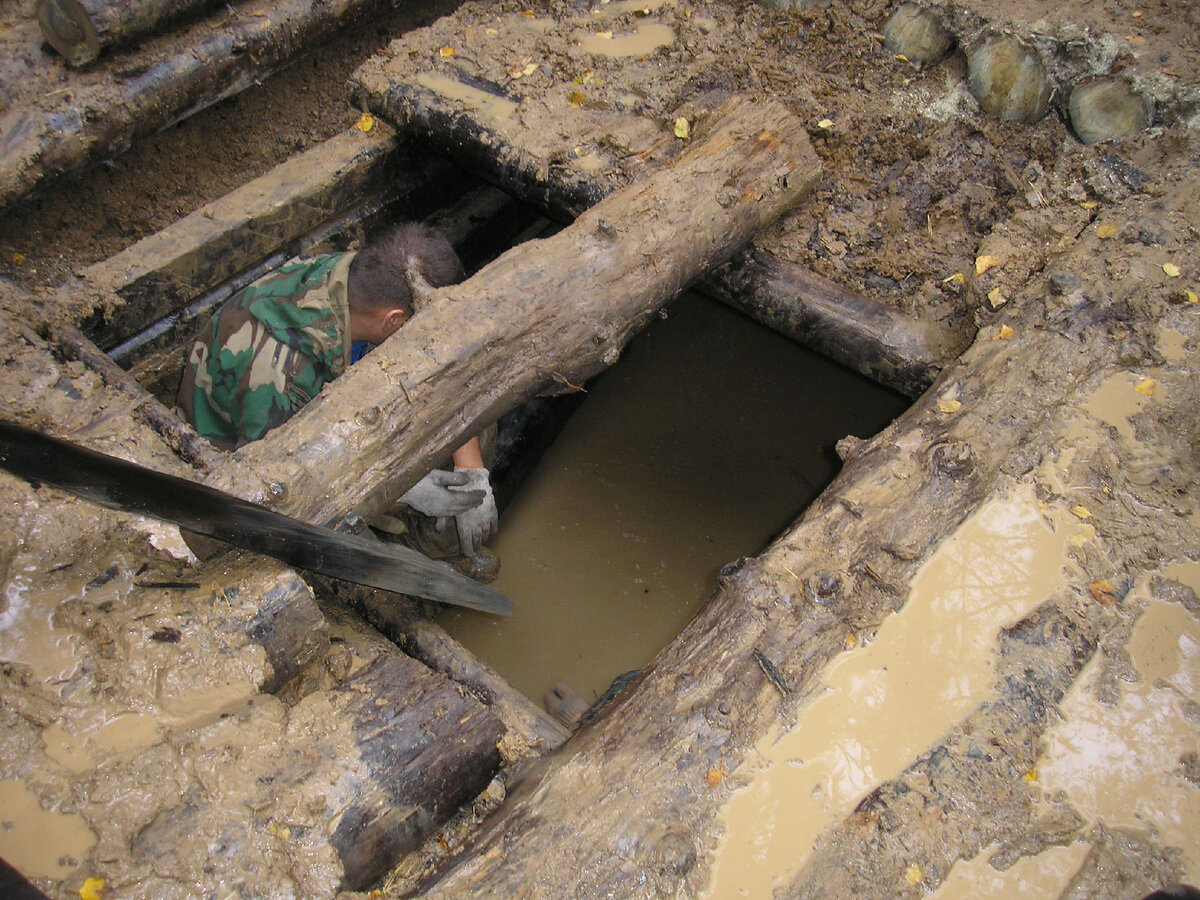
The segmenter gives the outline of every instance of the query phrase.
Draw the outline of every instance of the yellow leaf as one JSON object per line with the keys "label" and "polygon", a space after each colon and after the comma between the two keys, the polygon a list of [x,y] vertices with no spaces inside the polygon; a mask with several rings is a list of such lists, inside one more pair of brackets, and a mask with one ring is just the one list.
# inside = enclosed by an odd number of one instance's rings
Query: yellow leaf
{"label": "yellow leaf", "polygon": [[1145,396],[1153,396],[1155,388],[1157,383],[1155,379],[1149,378],[1143,378],[1134,387],[1134,391]]}
{"label": "yellow leaf", "polygon": [[946,278],[941,283],[965,283],[965,278],[962,272],[957,272]]}
{"label": "yellow leaf", "polygon": [[817,123],[817,127],[824,130],[830,129],[834,124],[832,120],[828,118],[823,118]]}
{"label": "yellow leaf", "polygon": [[523,74],[527,76],[533,73],[537,68],[537,64],[530,62],[525,66]]}
{"label": "yellow leaf", "polygon": [[1099,580],[1092,582],[1089,586],[1089,590],[1094,600],[1104,605],[1111,605],[1116,602],[1116,590],[1109,580]]}
{"label": "yellow leaf", "polygon": [[718,786],[728,774],[723,768],[716,768],[709,770],[706,776],[706,780],[710,786]]}
{"label": "yellow leaf", "polygon": [[1091,524],[1082,523],[1077,532],[1068,538],[1068,543],[1072,546],[1077,547],[1081,547],[1094,539],[1096,535],[1096,530]]}
{"label": "yellow leaf", "polygon": [[536,13],[532,9],[522,11],[522,16],[529,19],[533,19],[536,17]]}
{"label": "yellow leaf", "polygon": [[438,51],[441,57],[446,58],[450,58],[455,56],[455,51],[452,47],[448,46],[442,46]]}
{"label": "yellow leaf", "polygon": [[1078,505],[1071,509],[1072,514],[1081,519],[1085,519],[1092,518],[1092,514],[1086,506]]}
{"label": "yellow leaf", "polygon": [[908,58],[902,54],[896,54],[894,57],[896,61],[904,62],[908,62]]}
{"label": "yellow leaf", "polygon": [[1006,324],[1002,324],[996,339],[1003,340],[1007,340],[1011,338],[1013,334],[1013,329]]}
{"label": "yellow leaf", "polygon": [[1038,781],[1038,769],[1035,767],[1025,773],[1023,777],[1025,781],[1032,783]]}
{"label": "yellow leaf", "polygon": [[999,308],[1007,302],[1007,298],[1004,297],[999,287],[997,287],[988,292],[987,297],[993,309]]}
{"label": "yellow leaf", "polygon": [[912,886],[917,885],[922,879],[924,872],[917,864],[910,864],[905,871],[905,880]]}
{"label": "yellow leaf", "polygon": [[369,113],[363,113],[357,123],[357,128],[364,133],[370,132],[374,126],[375,122],[374,117]]}
{"label": "yellow leaf", "polygon": [[858,642],[856,635],[852,632],[849,632],[844,639],[844,649],[848,650],[853,649],[857,646]]}
{"label": "yellow leaf", "polygon": [[675,120],[674,127],[674,132],[675,136],[681,139],[687,139],[689,136],[689,123],[687,119],[683,117],[680,117]]}
{"label": "yellow leaf", "polygon": [[960,410],[962,405],[960,401],[952,397],[941,397],[938,402],[938,408],[940,412],[948,415],[956,413]]}
{"label": "yellow leaf", "polygon": [[499,34],[498,29],[490,27],[485,29],[485,34],[490,36]]}
{"label": "yellow leaf", "polygon": [[1187,302],[1192,303],[1196,303],[1200,302],[1200,297],[1193,291],[1189,289],[1184,291]]}
{"label": "yellow leaf", "polygon": [[578,108],[582,107],[586,103],[586,99],[582,92],[575,90],[569,96],[569,101],[572,107]]}
{"label": "yellow leaf", "polygon": [[15,264],[20,265],[24,264],[27,258],[23,254],[18,251],[14,251],[12,255],[12,259]]}
{"label": "yellow leaf", "polygon": [[613,31],[603,31],[596,33],[596,37],[607,40],[613,37]]}
{"label": "yellow leaf", "polygon": [[1097,201],[1084,201],[1079,204],[1083,209],[1088,210],[1096,209],[1099,205]]}
{"label": "yellow leaf", "polygon": [[89,877],[85,881],[78,893],[81,900],[100,900],[104,897],[105,879],[101,878]]}
{"label": "yellow leaf", "polygon": [[995,255],[982,255],[976,258],[975,263],[975,267],[976,275],[982,275],[990,269],[998,265],[1000,261]]}
{"label": "yellow leaf", "polygon": [[1163,272],[1169,277],[1175,278],[1180,276],[1181,272],[1178,266],[1172,263],[1166,263],[1162,265]]}
{"label": "yellow leaf", "polygon": [[1109,224],[1102,224],[1097,227],[1096,232],[1098,237],[1102,239],[1107,239],[1117,234],[1118,230],[1116,226]]}

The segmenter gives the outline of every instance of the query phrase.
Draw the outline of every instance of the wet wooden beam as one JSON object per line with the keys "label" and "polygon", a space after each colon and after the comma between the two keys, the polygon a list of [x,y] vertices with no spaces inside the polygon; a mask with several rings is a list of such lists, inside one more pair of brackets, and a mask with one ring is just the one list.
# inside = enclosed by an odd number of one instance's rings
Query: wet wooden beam
{"label": "wet wooden beam", "polygon": [[847,367],[914,399],[927,389],[944,366],[964,350],[972,335],[955,333],[938,324],[912,318],[875,300],[846,290],[803,267],[762,250],[751,248],[702,278],[698,286],[711,295],[781,333]]}
{"label": "wet wooden beam", "polygon": [[317,523],[333,522],[354,509],[370,520],[456,444],[533,395],[572,388],[616,361],[627,340],[701,272],[720,264],[814,187],[820,170],[803,125],[779,104],[734,99],[712,118],[711,126],[671,163],[616,192],[553,237],[516,247],[462,284],[434,292],[433,299],[400,332],[326,389],[299,414],[262,440],[241,448],[226,467],[208,477],[209,484]]}
{"label": "wet wooden beam", "polygon": [[[36,108],[15,108],[0,116],[0,128],[5,138],[0,148],[0,207],[9,204],[56,177],[121,152],[135,140],[189,116],[261,80],[353,22],[391,10],[395,5],[387,0],[337,0],[324,4],[307,0],[270,0],[262,4],[242,4],[231,14],[225,9],[156,45],[142,57],[122,59],[120,68],[101,68],[79,73],[68,91],[59,90],[57,61],[49,73],[30,72],[30,78],[43,78],[48,86]],[[0,49],[26,54],[28,47],[12,42],[32,39],[24,30],[0,38]]]}
{"label": "wet wooden beam", "polygon": [[158,31],[217,4],[220,0],[125,0],[118,2],[103,0],[39,0],[36,10],[38,23],[45,40],[71,65],[85,65],[95,60],[103,48],[129,43],[138,38]]}
{"label": "wet wooden beam", "polygon": [[[629,113],[577,108],[545,98],[527,98],[449,67],[413,76],[404,58],[370,60],[355,74],[356,97],[383,117],[397,123],[438,150],[565,223],[627,182],[644,168],[672,157],[681,143],[654,122]],[[883,303],[832,284],[770,252],[770,238],[756,240],[757,249],[735,256],[728,266],[701,275],[695,286],[804,344],[908,396],[918,396],[971,338],[935,323],[915,321]],[[711,113],[714,96],[692,98],[693,116],[700,122]],[[604,148],[581,154],[581,148]]]}

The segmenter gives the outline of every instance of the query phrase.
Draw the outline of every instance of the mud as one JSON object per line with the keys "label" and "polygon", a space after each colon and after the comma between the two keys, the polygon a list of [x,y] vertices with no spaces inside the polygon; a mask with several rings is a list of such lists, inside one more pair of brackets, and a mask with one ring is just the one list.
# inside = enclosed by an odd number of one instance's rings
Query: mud
{"label": "mud", "polygon": [[[835,796],[833,774],[850,756],[852,710],[826,715],[827,697],[850,696],[851,661],[873,659],[911,619],[932,627],[934,594],[904,580],[924,552],[897,540],[871,558],[878,590],[904,611],[892,621],[854,621],[836,639],[845,649],[820,675],[830,694],[790,699],[796,723],[825,718],[826,740],[808,748],[786,716],[772,738],[711,748],[719,791],[702,777],[659,794],[685,797],[710,787],[721,817],[686,816],[697,846],[661,893],[741,892],[720,854],[747,833],[733,824],[761,778],[780,777],[826,828],[792,835],[764,815],[745,814],[765,833],[771,865],[754,874],[787,896],[1105,896],[1129,898],[1197,873],[1196,561],[1199,557],[1196,237],[1200,232],[1197,135],[1197,9],[1192,3],[1047,5],[975,0],[937,5],[961,42],[987,24],[1019,30],[1051,57],[1058,91],[1047,116],[1030,126],[1003,124],[982,114],[966,90],[962,49],[927,67],[895,59],[877,36],[890,5],[864,0],[785,12],[748,5],[707,5],[701,15],[675,15],[673,4],[601,4],[591,39],[609,44],[635,34],[664,42],[644,59],[601,52],[564,60],[543,60],[539,42],[552,11],[579,28],[575,6],[538,4],[524,43],[483,52],[488,16],[522,11],[513,3],[474,8],[477,74],[518,91],[554,71],[583,101],[655,110],[667,130],[695,94],[728,88],[781,97],[807,122],[827,172],[817,194],[767,238],[789,258],[911,314],[980,329],[976,345],[918,413],[985,444],[1003,421],[1037,413],[1055,422],[997,464],[996,504],[1018,503],[1015,533],[1040,533],[1039,562],[1067,560],[1040,584],[1042,596],[1006,597],[973,631],[965,711],[926,721],[918,698],[950,686],[926,684],[896,709],[913,742],[859,757],[861,778]],[[340,873],[322,837],[330,822],[317,785],[356,765],[354,741],[330,722],[326,688],[360,669],[358,650],[332,652],[302,691],[281,698],[257,693],[267,674],[262,650],[244,635],[253,602],[216,588],[254,580],[244,571],[214,584],[147,540],[130,520],[4,477],[2,736],[0,851],[56,897],[74,897],[88,875],[106,876],[114,896],[192,896],[198,883],[256,896],[331,896]],[[346,74],[406,13],[329,50],[0,216],[0,274],[30,288],[48,288],[355,120],[341,86]],[[137,428],[87,373],[24,352],[37,342],[4,325],[3,415],[68,432],[163,468],[186,471],[176,457]],[[1113,70],[1156,101],[1152,130],[1112,144],[1084,146],[1073,137],[1062,107],[1072,80]],[[972,419],[985,391],[968,373],[1010,347],[1022,378],[991,418]],[[923,443],[897,444],[883,483],[917,478]],[[671,53],[711,59],[707,81],[672,82]],[[605,74],[631,62],[643,68],[642,93],[612,95]],[[1031,356],[1029,334],[1061,337],[1059,359]],[[839,495],[860,513],[883,488],[864,483]],[[588,860],[590,885],[612,884],[620,868]],[[27,839],[39,820],[57,836],[54,854]],[[447,25],[424,38],[432,55],[460,33]],[[27,300],[0,284],[5,311],[20,312]],[[952,536],[924,562],[928,573],[953,552]],[[803,662],[782,661],[781,684],[796,684]],[[546,856],[547,867],[585,869],[564,852]],[[603,148],[580,148],[587,166],[608,165]],[[0,26],[27,14],[27,3],[5,8]],[[657,891],[630,876],[626,897]],[[1050,390],[1074,399],[1042,410]],[[186,588],[138,588],[136,581],[194,585]],[[421,6],[421,22],[448,7]]]}

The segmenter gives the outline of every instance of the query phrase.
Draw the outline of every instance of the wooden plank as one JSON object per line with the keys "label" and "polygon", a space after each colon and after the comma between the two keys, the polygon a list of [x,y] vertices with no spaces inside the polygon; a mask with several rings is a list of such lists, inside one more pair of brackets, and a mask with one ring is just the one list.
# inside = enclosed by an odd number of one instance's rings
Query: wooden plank
{"label": "wooden plank", "polygon": [[[338,520],[352,508],[371,520],[451,448],[530,396],[581,382],[615,362],[625,344],[649,318],[701,272],[724,261],[760,229],[805,195],[816,182],[820,170],[802,124],[778,104],[733,100],[675,162],[609,197],[553,237],[517,247],[460,285],[436,291],[430,303],[399,332],[325,390],[299,414],[262,440],[241,448],[221,471],[208,476],[211,485],[318,523]],[[681,195],[678,184],[690,183],[696,190]]]}
{"label": "wooden plank", "polygon": [[216,4],[219,0],[125,0],[118,2],[103,0],[39,0],[36,10],[38,23],[45,40],[71,65],[85,65],[95,60],[103,48],[123,44],[166,27]]}

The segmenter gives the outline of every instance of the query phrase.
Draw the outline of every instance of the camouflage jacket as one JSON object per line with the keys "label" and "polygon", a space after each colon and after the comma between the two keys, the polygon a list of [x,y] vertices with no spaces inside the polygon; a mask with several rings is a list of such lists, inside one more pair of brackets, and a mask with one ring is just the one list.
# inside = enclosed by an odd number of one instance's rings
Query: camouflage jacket
{"label": "camouflage jacket", "polygon": [[288,419],[319,393],[323,385],[342,374],[350,363],[349,307],[347,297],[347,277],[353,253],[338,253],[291,261],[229,298],[193,345],[182,378],[177,401],[179,413],[195,427],[196,431],[221,448],[230,449],[258,439]]}

